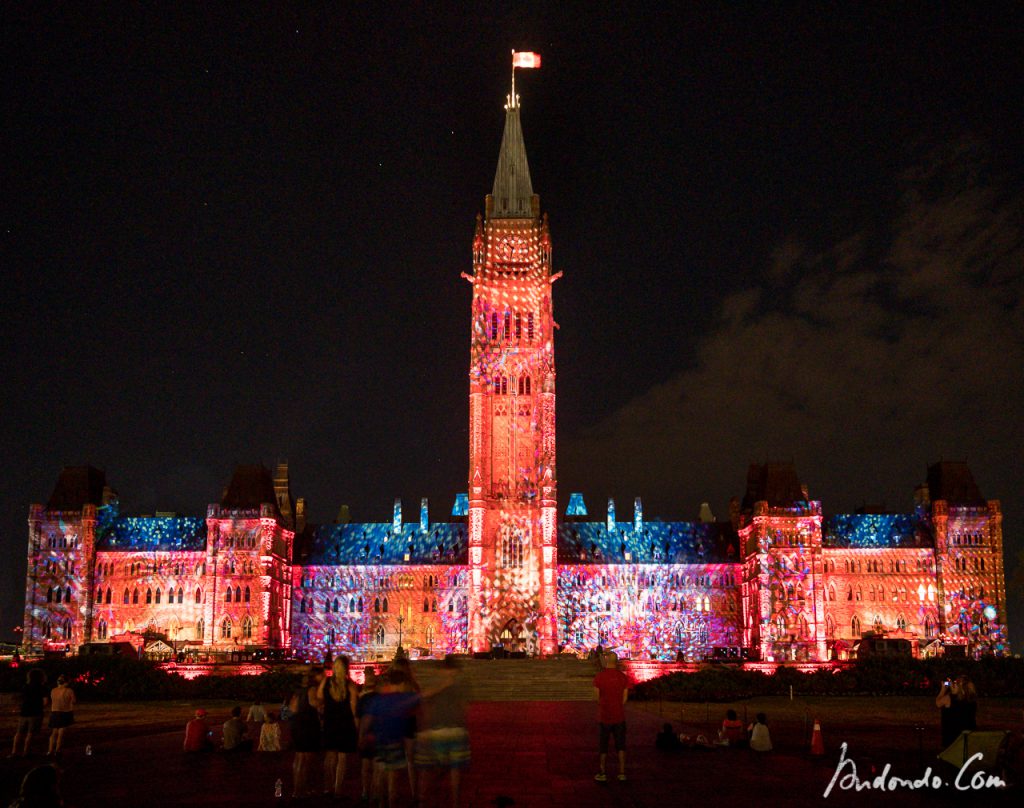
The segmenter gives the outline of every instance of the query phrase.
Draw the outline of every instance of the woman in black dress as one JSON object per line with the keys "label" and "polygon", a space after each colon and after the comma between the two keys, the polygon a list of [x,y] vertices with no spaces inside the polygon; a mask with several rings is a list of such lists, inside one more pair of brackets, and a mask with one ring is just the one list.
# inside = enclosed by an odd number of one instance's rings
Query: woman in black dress
{"label": "woman in black dress", "polygon": [[320,683],[318,694],[323,713],[323,746],[326,751],[324,770],[324,792],[340,796],[346,770],[347,754],[357,752],[358,733],[355,722],[355,717],[358,695],[358,686],[349,678],[349,659],[343,655],[334,659],[331,678]]}
{"label": "woman in black dress", "polygon": [[304,677],[302,687],[295,691],[289,703],[291,736],[295,755],[293,765],[293,797],[309,796],[314,792],[310,782],[314,759],[321,747],[321,732],[318,711],[319,681],[316,672],[310,672]]}

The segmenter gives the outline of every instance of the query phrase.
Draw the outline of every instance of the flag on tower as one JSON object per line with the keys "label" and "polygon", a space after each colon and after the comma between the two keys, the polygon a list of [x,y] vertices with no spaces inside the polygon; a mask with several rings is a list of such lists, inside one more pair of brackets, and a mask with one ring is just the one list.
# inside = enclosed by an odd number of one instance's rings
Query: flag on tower
{"label": "flag on tower", "polygon": [[540,54],[532,52],[513,52],[513,68],[541,68],[541,58]]}

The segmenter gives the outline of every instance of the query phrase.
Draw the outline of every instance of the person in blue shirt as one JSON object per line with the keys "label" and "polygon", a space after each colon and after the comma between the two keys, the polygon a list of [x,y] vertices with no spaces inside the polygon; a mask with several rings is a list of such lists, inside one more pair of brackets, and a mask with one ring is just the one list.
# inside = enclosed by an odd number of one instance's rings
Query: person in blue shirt
{"label": "person in blue shirt", "polygon": [[403,692],[408,678],[403,670],[395,668],[388,672],[377,689],[378,696],[367,706],[363,715],[360,730],[361,735],[373,735],[375,746],[375,766],[386,781],[386,805],[390,808],[395,804],[397,773],[407,767],[404,739],[410,718],[420,705],[420,694],[414,691]]}

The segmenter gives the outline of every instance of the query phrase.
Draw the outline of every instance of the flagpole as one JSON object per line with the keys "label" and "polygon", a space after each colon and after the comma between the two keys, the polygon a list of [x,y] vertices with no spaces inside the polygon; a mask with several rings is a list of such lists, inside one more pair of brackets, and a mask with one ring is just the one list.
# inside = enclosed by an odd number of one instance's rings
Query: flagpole
{"label": "flagpole", "polygon": [[515,89],[515,50],[512,48],[512,75],[511,90],[510,107],[513,108],[517,106],[516,100]]}

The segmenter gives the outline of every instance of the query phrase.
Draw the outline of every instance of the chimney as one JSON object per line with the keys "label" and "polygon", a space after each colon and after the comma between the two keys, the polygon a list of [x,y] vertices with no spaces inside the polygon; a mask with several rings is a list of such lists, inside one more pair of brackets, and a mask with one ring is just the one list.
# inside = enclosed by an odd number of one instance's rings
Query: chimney
{"label": "chimney", "polygon": [[613,498],[608,498],[607,515],[607,528],[608,532],[613,532],[616,528],[616,520],[615,503]]}
{"label": "chimney", "polygon": [[639,534],[643,529],[643,509],[641,499],[639,496],[635,498],[634,505],[634,531]]}
{"label": "chimney", "polygon": [[426,533],[429,529],[428,498],[425,497],[421,498],[420,511],[420,530]]}
{"label": "chimney", "polygon": [[394,500],[392,530],[395,535],[400,534],[402,530],[402,505],[400,497]]}

